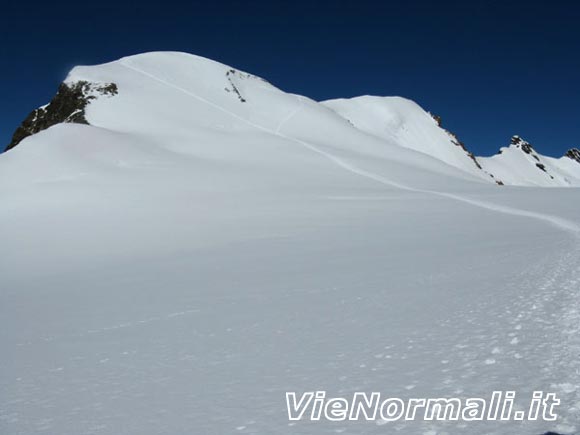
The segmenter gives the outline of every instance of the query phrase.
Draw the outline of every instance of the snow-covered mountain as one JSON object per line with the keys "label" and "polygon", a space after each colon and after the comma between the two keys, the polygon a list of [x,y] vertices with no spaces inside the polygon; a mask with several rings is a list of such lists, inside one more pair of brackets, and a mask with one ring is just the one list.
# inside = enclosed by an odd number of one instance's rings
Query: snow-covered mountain
{"label": "snow-covered mountain", "polygon": [[365,96],[349,99],[330,100],[322,103],[337,112],[360,130],[407,148],[416,150],[434,157],[450,165],[474,175],[501,185],[538,186],[580,186],[580,169],[578,156],[580,152],[574,148],[568,151],[565,156],[558,159],[540,155],[525,141],[517,136],[512,137],[510,148],[502,148],[497,156],[489,157],[475,157],[454,134],[442,128],[441,119],[426,112],[414,102],[400,97],[377,97]]}
{"label": "snow-covered mountain", "polygon": [[[12,148],[0,158],[0,433],[77,435],[252,434],[406,433],[411,434],[538,434],[553,430],[567,435],[580,431],[580,298],[580,205],[578,188],[545,189],[538,185],[575,185],[578,150],[561,159],[544,158],[520,140],[491,159],[475,158],[430,115],[408,99],[367,97],[321,102],[284,92],[260,78],[210,60],[181,53],[148,53],[97,66],[74,68],[51,102],[33,112],[15,134]],[[285,393],[318,390],[337,396],[376,391],[397,398],[489,397],[494,390],[517,391],[516,410],[524,409],[534,391],[554,392],[561,401],[557,421],[487,421],[471,423],[452,421],[288,421]]]}
{"label": "snow-covered mountain", "polygon": [[490,157],[478,159],[484,170],[495,175],[499,179],[507,184],[525,186],[580,186],[580,173],[578,168],[580,161],[576,158],[580,153],[574,148],[568,151],[566,155],[558,159],[541,155],[535,150],[531,144],[518,136],[512,136],[509,147],[502,147],[497,155]]}
{"label": "snow-covered mountain", "polygon": [[[526,141],[521,147],[515,135],[510,148],[500,150],[500,155],[489,158],[475,157],[455,135],[442,128],[440,118],[430,115],[414,102],[398,97],[364,97],[334,100],[317,103],[305,97],[285,93],[260,78],[209,60],[181,53],[152,53],[122,59],[105,65],[74,68],[50,103],[32,112],[15,133],[8,150],[12,149],[27,137],[60,123],[86,124],[111,130],[155,137],[167,147],[174,143],[176,132],[180,131],[194,142],[202,130],[204,134],[237,135],[246,128],[257,129],[277,140],[288,136],[295,140],[305,140],[335,147],[351,149],[357,143],[356,150],[370,156],[376,155],[436,172],[451,173],[448,165],[469,175],[455,175],[461,178],[470,176],[496,184],[554,186],[580,186],[580,166],[574,149],[560,159],[550,158],[528,150]],[[399,147],[420,152],[422,156],[406,153],[393,147]],[[193,143],[187,153],[197,146]]]}
{"label": "snow-covered mountain", "polygon": [[455,135],[441,128],[440,119],[427,113],[418,105],[412,101],[398,97],[377,97],[365,96],[349,99],[330,100],[322,103],[348,120],[357,128],[365,132],[387,141],[395,143],[403,147],[421,152],[436,158],[450,165],[489,181],[490,176],[484,173],[474,155],[468,151]]}

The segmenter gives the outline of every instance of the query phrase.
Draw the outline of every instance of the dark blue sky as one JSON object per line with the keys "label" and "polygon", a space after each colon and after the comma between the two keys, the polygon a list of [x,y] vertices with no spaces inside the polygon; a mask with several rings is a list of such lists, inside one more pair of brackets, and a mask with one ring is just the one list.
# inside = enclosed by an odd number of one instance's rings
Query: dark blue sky
{"label": "dark blue sky", "polygon": [[7,144],[14,130],[32,109],[50,100],[59,83],[73,65],[103,63],[126,55],[155,50],[180,50],[208,57],[264,77],[284,90],[307,95],[317,100],[366,94],[403,96],[413,99],[427,109],[442,116],[445,127],[453,131],[477,154],[492,154],[508,142],[511,134],[521,134],[545,154],[560,155],[568,148],[580,145],[580,7],[576,1],[387,1],[211,1],[155,2],[145,0],[120,3],[112,0],[61,2],[3,0],[0,9],[0,79],[2,94],[0,105],[0,149]]}

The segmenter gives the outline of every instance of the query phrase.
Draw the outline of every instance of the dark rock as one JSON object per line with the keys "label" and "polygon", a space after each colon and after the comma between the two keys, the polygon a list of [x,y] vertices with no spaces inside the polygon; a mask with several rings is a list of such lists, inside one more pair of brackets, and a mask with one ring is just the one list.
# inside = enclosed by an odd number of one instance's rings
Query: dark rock
{"label": "dark rock", "polygon": [[534,150],[530,143],[525,143],[521,145],[521,149],[526,153],[528,154],[532,154]]}
{"label": "dark rock", "polygon": [[519,135],[513,135],[510,141],[511,144],[513,145],[517,145],[521,143],[523,141]]}
{"label": "dark rock", "polygon": [[[240,101],[241,102],[245,104],[246,100],[242,95],[239,90],[235,85],[231,77],[236,75],[237,71],[233,69],[231,69],[226,73],[226,77],[232,88],[232,90],[237,96]],[[251,75],[247,74],[245,78],[247,78],[251,77]],[[230,91],[227,87],[225,91]],[[240,77],[242,77],[243,79],[243,77],[240,73]]]}
{"label": "dark rock", "polygon": [[580,163],[580,150],[577,148],[572,148],[566,152],[565,156]]}
{"label": "dark rock", "polygon": [[442,125],[442,119],[439,115],[431,114],[432,118],[436,121],[437,124],[440,128]]}
{"label": "dark rock", "polygon": [[19,144],[25,138],[60,123],[69,123],[88,124],[85,115],[86,106],[99,95],[105,95],[112,96],[117,94],[118,90],[116,84],[112,83],[102,84],[96,84],[83,81],[79,81],[70,84],[62,83],[59,87],[57,93],[48,105],[34,110],[27,117],[17,129],[13,135],[12,139],[6,150],[10,150]]}
{"label": "dark rock", "polygon": [[467,149],[463,142],[456,138],[458,137],[453,134],[454,133],[448,132],[454,139],[452,139],[452,143],[453,143],[457,146],[459,146],[465,151],[469,158],[473,161],[477,168],[481,170],[483,169],[477,160],[477,159],[474,154]]}
{"label": "dark rock", "polygon": [[[474,163],[478,169],[482,170],[483,169],[477,160],[474,154],[468,150],[464,143],[458,138],[456,134],[448,130],[444,129],[444,130],[451,138],[453,144],[462,148],[468,156]],[[441,117],[436,115],[432,115],[432,116],[441,128]]]}
{"label": "dark rock", "polygon": [[438,115],[436,115],[429,113],[435,121],[439,127],[443,129],[450,137],[453,144],[462,148],[467,155],[474,163],[478,169],[483,170],[477,159],[473,153],[469,151],[463,142],[458,138],[456,134],[442,127],[442,118]]}
{"label": "dark rock", "polygon": [[[520,137],[521,136],[514,135],[511,139],[511,145],[512,145],[520,149],[525,153],[533,157],[536,161],[541,162],[540,157],[539,157],[531,144]],[[535,165],[542,170],[546,172],[544,165],[540,163]]]}
{"label": "dark rock", "polygon": [[533,155],[535,158],[539,160],[535,154],[534,155],[534,150],[531,144],[523,139],[519,136],[518,135],[514,135],[511,139],[510,143],[518,148],[519,148],[527,154]]}

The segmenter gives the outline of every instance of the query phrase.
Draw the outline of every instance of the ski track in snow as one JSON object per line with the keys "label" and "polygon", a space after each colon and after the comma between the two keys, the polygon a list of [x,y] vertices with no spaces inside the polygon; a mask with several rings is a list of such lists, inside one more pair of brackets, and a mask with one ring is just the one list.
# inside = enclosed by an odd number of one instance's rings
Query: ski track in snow
{"label": "ski track in snow", "polygon": [[[506,299],[481,298],[438,320],[438,327],[410,334],[395,344],[370,340],[357,358],[357,365],[365,374],[351,380],[344,376],[336,386],[345,390],[370,391],[371,382],[401,377],[401,390],[417,392],[424,382],[431,388],[430,393],[448,397],[487,397],[491,388],[504,389],[518,386],[518,394],[524,396],[536,388],[556,393],[564,405],[557,410],[561,417],[554,423],[531,423],[523,427],[498,425],[489,430],[455,423],[413,422],[385,426],[383,421],[372,427],[337,423],[329,426],[305,427],[291,423],[286,427],[272,420],[281,410],[270,402],[252,402],[253,397],[244,397],[246,403],[236,403],[231,409],[247,408],[247,412],[259,411],[258,419],[227,420],[232,429],[220,433],[343,433],[348,434],[396,432],[427,435],[460,434],[503,435],[507,433],[536,434],[551,430],[566,434],[580,434],[580,265],[580,225],[557,216],[501,205],[455,193],[417,188],[391,180],[334,154],[332,148],[307,142],[283,133],[284,127],[304,109],[307,98],[295,95],[298,103],[271,128],[257,124],[197,94],[124,61],[124,67],[214,108],[256,129],[317,154],[340,170],[400,190],[431,195],[497,213],[530,219],[548,224],[571,235],[556,256],[543,255],[501,286]],[[172,322],[194,322],[204,310],[188,306],[181,310],[153,308],[153,314],[135,314],[136,319],[113,319],[99,318],[97,326],[58,335],[43,334],[36,338],[15,343],[20,347],[41,345],[45,342],[54,342],[54,349],[82,349],[77,343],[93,339],[102,345],[97,353],[75,354],[69,361],[59,357],[37,366],[42,373],[31,372],[28,379],[17,378],[16,396],[7,400],[0,396],[0,434],[17,433],[7,428],[34,415],[47,417],[29,421],[37,428],[34,432],[59,433],[54,425],[67,418],[70,433],[111,433],[104,421],[90,420],[84,412],[92,405],[95,418],[101,415],[102,401],[126,396],[138,403],[142,399],[138,382],[163,385],[165,375],[147,370],[147,364],[175,369],[172,359],[176,355],[183,360],[197,360],[197,354],[187,346],[182,349],[151,343],[152,355],[140,362],[124,361],[136,350],[111,347],[107,341],[123,343],[121,335],[131,336],[133,329],[166,327],[168,333],[175,330]],[[81,399],[94,390],[94,400],[78,404],[65,415],[57,415],[59,395],[68,388],[81,393]],[[90,375],[76,380],[73,375],[51,384],[44,383],[48,373],[51,381],[70,372]],[[344,197],[356,200],[377,200],[376,196]],[[201,433],[203,421],[187,428]],[[126,378],[132,366],[137,377]],[[150,433],[157,419],[166,418],[153,415]],[[96,369],[79,362],[91,360]],[[204,335],[192,328],[185,333]],[[148,373],[159,374],[154,379],[147,378]],[[108,371],[101,369],[108,365],[115,366]],[[78,421],[77,415],[84,415],[85,421]],[[52,392],[47,385],[59,387]],[[123,384],[129,387],[127,392],[122,391]],[[200,413],[201,421],[208,416]],[[199,360],[208,359],[205,353]]]}
{"label": "ski track in snow", "polygon": [[[514,292],[513,301],[507,305],[499,305],[493,301],[462,311],[442,326],[449,331],[449,346],[434,351],[430,344],[433,337],[413,337],[408,348],[420,353],[424,346],[425,358],[441,361],[442,396],[453,394],[461,397],[466,385],[489,387],[501,381],[509,384],[518,373],[513,373],[514,361],[530,364],[536,371],[535,385],[541,385],[558,395],[568,409],[559,409],[560,417],[554,428],[545,423],[545,429],[569,433],[579,430],[580,412],[580,300],[577,295],[580,284],[580,225],[557,216],[497,204],[453,193],[415,188],[361,168],[344,159],[302,140],[285,135],[282,131],[285,125],[302,110],[304,102],[297,96],[299,105],[282,119],[274,130],[254,123],[190,91],[124,62],[123,66],[167,86],[175,89],[259,130],[295,143],[327,159],[341,169],[387,186],[409,191],[437,196],[501,214],[536,219],[573,235],[574,248],[565,252],[558,258],[546,258],[543,264],[533,265],[520,276],[515,276],[512,288]],[[421,431],[424,435],[468,431],[474,428],[453,426],[449,423],[423,422]],[[193,314],[196,310],[186,311],[84,332],[86,334],[101,333],[115,329],[137,326],[151,322],[165,320],[176,315]],[[368,367],[380,370],[385,356],[380,352],[374,361],[368,361]],[[497,324],[510,325],[508,330],[497,330]],[[348,428],[335,427],[334,432],[348,432]],[[391,350],[387,356],[396,359],[398,354]],[[485,433],[505,433],[505,427],[498,432]],[[405,426],[396,429],[405,431]],[[468,328],[457,328],[459,324]]]}
{"label": "ski track in snow", "polygon": [[[132,321],[128,321],[108,326],[95,329],[91,329],[74,334],[66,335],[46,336],[39,340],[46,342],[50,342],[65,339],[79,339],[90,335],[106,333],[112,331],[127,328],[131,328],[149,324],[151,323],[165,321],[169,319],[195,314],[200,312],[200,309],[194,308],[190,309],[174,312],[160,316],[154,316],[142,319]],[[17,343],[18,347],[33,345],[37,343],[34,341],[31,340],[23,342]]]}
{"label": "ski track in snow", "polygon": [[419,189],[393,181],[383,176],[360,168],[305,141],[283,134],[281,130],[285,124],[293,118],[302,108],[303,104],[302,100],[298,97],[299,106],[285,117],[274,130],[268,128],[252,122],[243,117],[188,90],[147,72],[124,61],[122,65],[127,68],[174,89],[213,107],[259,130],[299,144],[304,147],[328,159],[338,166],[354,174],[373,180],[382,184],[408,191],[419,193],[426,193],[454,200],[477,207],[504,214],[531,218],[543,221],[566,231],[580,239],[580,226],[572,222],[556,216],[524,210],[469,198],[461,195],[425,189]]}

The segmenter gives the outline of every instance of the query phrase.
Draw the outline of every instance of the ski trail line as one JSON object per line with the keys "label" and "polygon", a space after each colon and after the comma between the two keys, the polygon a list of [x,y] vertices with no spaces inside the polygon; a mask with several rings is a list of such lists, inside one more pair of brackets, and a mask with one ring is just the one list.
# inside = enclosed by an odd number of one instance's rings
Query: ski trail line
{"label": "ski trail line", "polygon": [[280,136],[280,131],[282,127],[300,111],[302,110],[303,105],[301,100],[298,96],[299,103],[297,107],[293,110],[285,117],[281,120],[276,129],[275,132],[276,135]]}
{"label": "ski trail line", "polygon": [[280,132],[281,128],[302,109],[303,101],[299,99],[300,105],[280,122],[275,130],[257,124],[235,113],[188,90],[147,72],[125,61],[120,64],[128,69],[145,76],[164,85],[179,91],[259,130],[298,144],[307,149],[324,157],[332,162],[337,166],[356,175],[370,179],[387,186],[393,187],[412,192],[429,194],[453,200],[491,211],[509,215],[526,217],[542,221],[570,233],[580,239],[580,226],[573,222],[553,215],[524,210],[480,200],[473,199],[457,194],[416,188],[396,182],[378,174],[364,170],[345,160],[321,149],[309,143],[293,137],[288,136]]}

